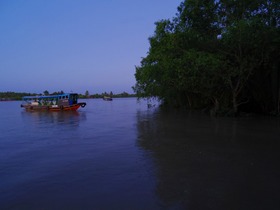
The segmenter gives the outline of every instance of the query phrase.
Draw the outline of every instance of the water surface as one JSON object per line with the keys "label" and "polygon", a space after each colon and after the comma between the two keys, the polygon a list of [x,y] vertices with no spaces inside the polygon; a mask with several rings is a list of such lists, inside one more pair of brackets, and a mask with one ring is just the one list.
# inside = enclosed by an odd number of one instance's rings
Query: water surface
{"label": "water surface", "polygon": [[276,118],[254,116],[243,118],[212,118],[202,113],[175,111],[163,111],[155,107],[148,109],[146,102],[137,103],[136,98],[116,99],[110,102],[99,99],[86,100],[87,106],[77,112],[26,112],[19,107],[20,102],[0,102],[1,127],[0,148],[0,209],[279,209],[279,157],[280,121]]}

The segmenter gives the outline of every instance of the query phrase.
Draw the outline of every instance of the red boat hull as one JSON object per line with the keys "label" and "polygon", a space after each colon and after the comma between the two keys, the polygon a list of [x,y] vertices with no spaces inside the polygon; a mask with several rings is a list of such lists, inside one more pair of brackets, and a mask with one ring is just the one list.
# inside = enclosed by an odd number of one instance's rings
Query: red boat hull
{"label": "red boat hull", "polygon": [[67,106],[39,106],[25,105],[21,106],[23,107],[28,111],[75,111],[79,109],[81,107],[83,107],[87,104],[85,103],[80,103],[76,104]]}
{"label": "red boat hull", "polygon": [[75,111],[79,109],[81,105],[79,104],[74,104],[76,105],[68,106],[53,107],[51,107],[50,106],[49,111]]}

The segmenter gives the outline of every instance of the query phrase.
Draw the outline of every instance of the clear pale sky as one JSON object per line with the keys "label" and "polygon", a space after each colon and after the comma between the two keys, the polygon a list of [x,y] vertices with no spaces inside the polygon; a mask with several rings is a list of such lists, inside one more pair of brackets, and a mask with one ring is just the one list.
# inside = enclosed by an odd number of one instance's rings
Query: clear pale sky
{"label": "clear pale sky", "polygon": [[153,35],[155,27],[154,23],[159,20],[173,18],[176,13],[181,0],[59,0],[0,0],[0,92],[12,91],[17,92],[24,92],[41,93],[46,90],[50,92],[59,91],[85,93],[86,89],[91,94],[113,91],[113,93],[119,93],[125,91],[129,93],[133,93],[131,88],[135,83],[134,75],[136,66],[140,65],[141,57],[146,57],[149,47],[148,37]]}

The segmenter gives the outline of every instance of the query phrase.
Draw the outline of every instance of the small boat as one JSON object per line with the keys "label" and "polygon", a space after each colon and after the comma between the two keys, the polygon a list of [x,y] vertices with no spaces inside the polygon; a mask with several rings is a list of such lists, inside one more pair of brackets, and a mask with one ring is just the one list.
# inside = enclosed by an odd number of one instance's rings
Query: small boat
{"label": "small boat", "polygon": [[25,96],[22,98],[23,102],[20,106],[24,108],[28,111],[75,111],[80,107],[84,108],[86,106],[86,102],[78,103],[78,94],[74,93],[66,93],[64,94],[55,95],[41,96]]}
{"label": "small boat", "polygon": [[104,95],[103,100],[108,101],[112,101],[113,100],[112,97],[106,96],[105,97]]}

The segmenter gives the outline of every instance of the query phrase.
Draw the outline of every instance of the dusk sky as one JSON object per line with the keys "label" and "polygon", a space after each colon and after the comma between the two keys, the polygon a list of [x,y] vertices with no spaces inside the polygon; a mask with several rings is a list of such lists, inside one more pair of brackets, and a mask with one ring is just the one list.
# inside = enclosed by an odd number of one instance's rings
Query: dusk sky
{"label": "dusk sky", "polygon": [[91,94],[113,91],[113,93],[119,93],[125,91],[129,93],[133,93],[132,87],[135,83],[134,75],[136,66],[140,65],[141,57],[146,57],[149,47],[148,38],[153,35],[155,28],[154,22],[163,19],[170,19],[174,17],[181,0],[144,0],[138,1],[126,0],[11,0],[0,0],[0,92],[12,91],[20,92],[43,93],[46,89],[50,92],[59,91],[85,93],[86,89]]}

